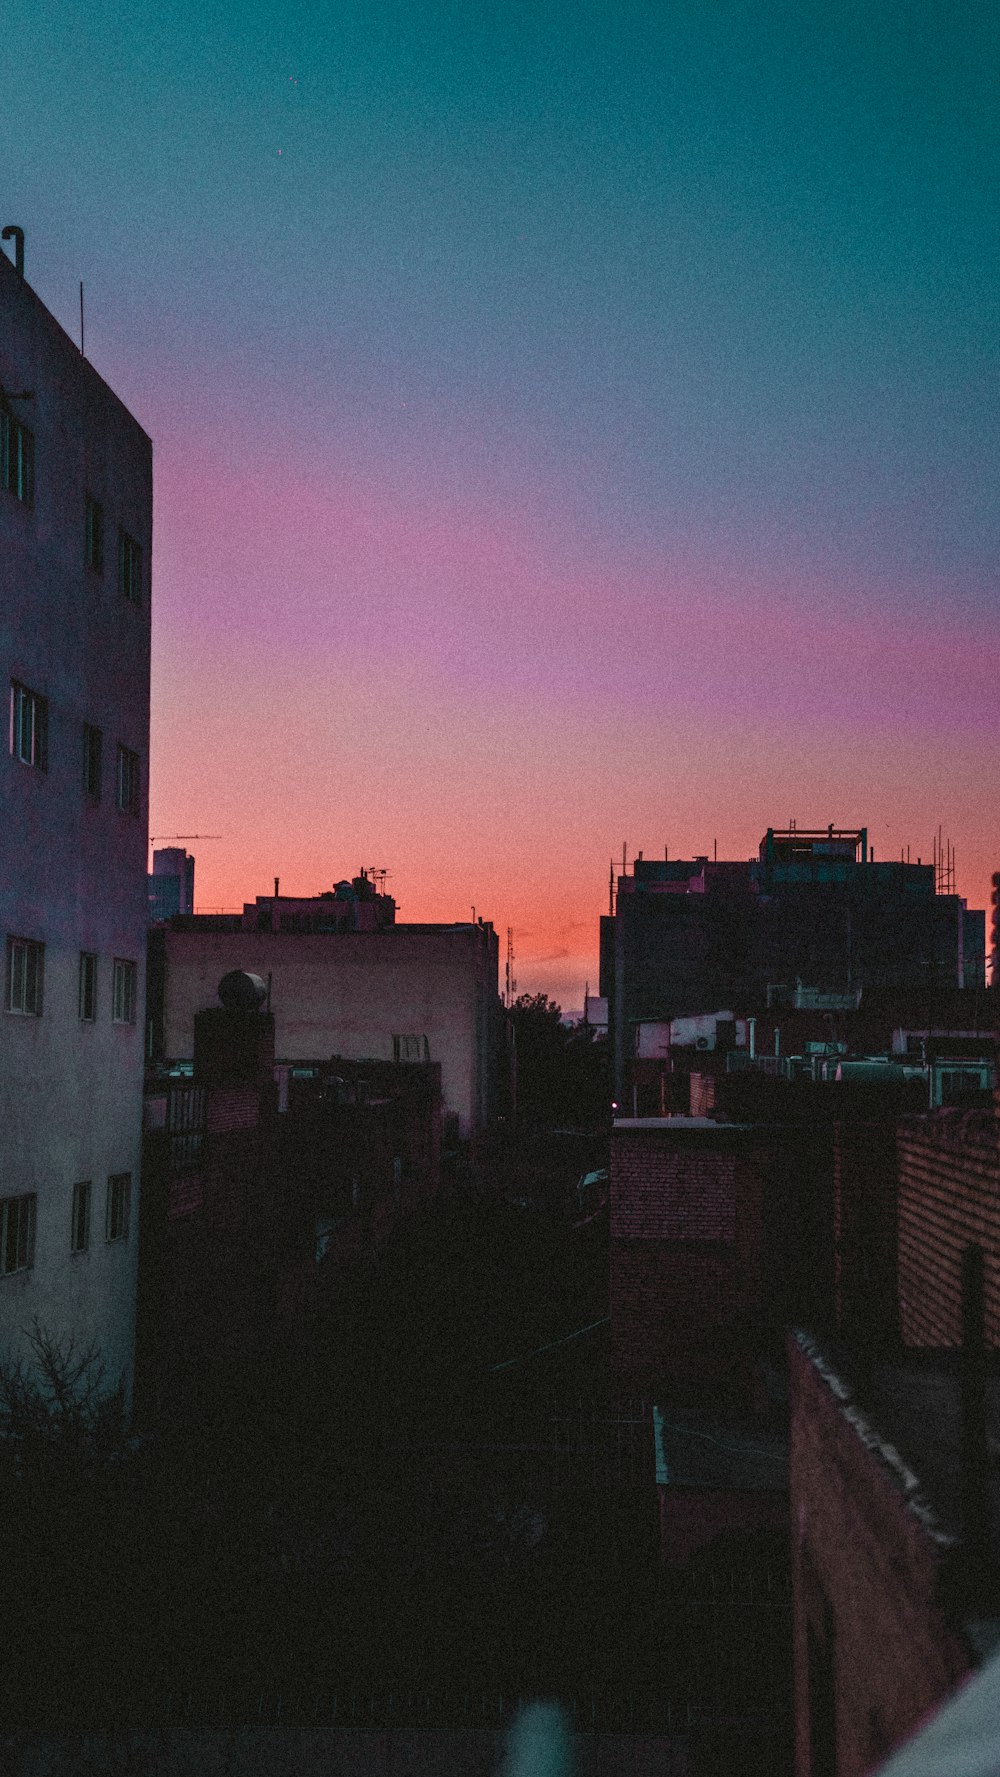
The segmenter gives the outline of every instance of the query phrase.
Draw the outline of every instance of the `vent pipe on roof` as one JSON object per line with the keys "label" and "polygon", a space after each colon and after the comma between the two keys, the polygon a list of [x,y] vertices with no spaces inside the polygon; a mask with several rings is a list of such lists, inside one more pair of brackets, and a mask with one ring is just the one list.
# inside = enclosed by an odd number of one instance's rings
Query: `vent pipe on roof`
{"label": "vent pipe on roof", "polygon": [[24,279],[24,231],[22,227],[15,225],[8,225],[3,228],[1,238],[5,241],[14,239],[15,263],[15,269],[18,276]]}

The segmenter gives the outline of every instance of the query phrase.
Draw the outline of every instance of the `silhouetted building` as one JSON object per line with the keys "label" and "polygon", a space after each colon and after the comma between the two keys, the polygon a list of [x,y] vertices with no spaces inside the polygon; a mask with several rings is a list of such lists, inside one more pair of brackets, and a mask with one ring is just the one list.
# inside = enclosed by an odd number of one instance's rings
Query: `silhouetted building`
{"label": "silhouetted building", "polygon": [[171,847],[153,850],[153,869],[148,879],[149,903],[149,916],[152,921],[161,921],[178,914],[192,914],[194,910],[194,892],[195,858],[182,848]]}
{"label": "silhouetted building", "polygon": [[182,1061],[192,1058],[195,1011],[212,1001],[219,978],[232,968],[248,969],[269,984],[278,1062],[294,1065],[324,1065],[333,1054],[352,1060],[439,1063],[445,1116],[454,1117],[460,1137],[471,1138],[486,1127],[494,1113],[501,1040],[497,934],[486,921],[440,924],[396,923],[393,898],[378,895],[370,878],[362,876],[326,895],[305,899],[262,897],[239,914],[178,918],[150,934],[150,1053],[159,1060]]}
{"label": "silhouetted building", "polygon": [[263,1361],[274,1338],[279,1276],[294,1239],[277,1165],[278,1088],[274,1078],[274,1019],[264,1006],[264,984],[250,983],[254,990],[197,1014],[192,1074],[173,1078],[164,1070],[149,1070],[144,1101],[143,1182],[137,1382],[141,1417],[155,1424],[165,1413],[210,1414],[236,1365]]}
{"label": "silhouetted building", "polygon": [[139,1382],[143,1417],[156,1423],[166,1412],[209,1416],[239,1375],[245,1388],[277,1349],[299,1349],[315,1329],[316,1312],[331,1304],[346,1276],[377,1255],[404,1219],[432,1201],[440,1184],[441,1112],[440,1065],[343,1061],[308,1067],[274,1066],[274,1021],[263,980],[235,969],[219,985],[221,1004],[200,1010],[195,1016],[194,1057],[190,1072],[150,1067],[144,1104],[144,1204],[140,1282]]}
{"label": "silhouetted building", "polygon": [[297,1313],[305,1319],[336,1296],[346,1276],[377,1256],[409,1216],[429,1207],[439,1192],[441,1153],[441,1064],[348,1060],[335,1056],[327,1065],[280,1069],[280,1167],[286,1188],[289,1214],[296,1226],[295,1259],[284,1280],[285,1297],[298,1303]]}
{"label": "silhouetted building", "polygon": [[804,983],[821,1011],[825,995],[847,1003],[902,991],[931,996],[985,983],[985,913],[970,910],[959,896],[935,893],[935,866],[872,859],[865,829],[815,831],[767,829],[756,858],[747,862],[636,859],[631,873],[618,877],[614,912],[601,920],[601,994],[608,996],[615,1100],[627,1104],[636,1026],[705,1013],[706,1008],[729,1007],[737,1017],[767,1008],[769,988],[794,996]]}
{"label": "silhouetted building", "polygon": [[131,1379],[134,1350],[145,976],[152,484],[151,440],[0,251],[0,655],[6,744],[0,757],[0,930],[4,972],[0,1035],[0,1358],[29,1357],[26,1335],[35,1318],[54,1341],[98,1349],[108,1383]]}

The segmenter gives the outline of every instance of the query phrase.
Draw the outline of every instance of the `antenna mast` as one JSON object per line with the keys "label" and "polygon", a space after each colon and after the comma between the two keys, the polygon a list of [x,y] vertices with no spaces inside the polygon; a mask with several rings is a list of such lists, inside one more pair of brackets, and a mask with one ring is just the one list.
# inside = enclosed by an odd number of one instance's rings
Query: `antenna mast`
{"label": "antenna mast", "polygon": [[935,892],[944,895],[954,895],[956,891],[955,886],[955,856],[954,847],[948,839],[943,838],[943,826],[939,825],[933,844],[933,854],[935,874]]}

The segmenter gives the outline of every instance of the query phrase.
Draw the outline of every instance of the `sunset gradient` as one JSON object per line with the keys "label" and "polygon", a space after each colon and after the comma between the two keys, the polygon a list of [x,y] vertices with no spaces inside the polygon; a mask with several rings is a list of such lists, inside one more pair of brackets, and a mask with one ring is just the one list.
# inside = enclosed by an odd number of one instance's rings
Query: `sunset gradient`
{"label": "sunset gradient", "polygon": [[577,1009],[595,977],[611,853],[751,855],[767,825],[867,824],[877,857],[929,855],[939,823],[956,848],[958,891],[981,907],[1000,857],[998,408],[997,15],[900,0],[882,6],[506,4],[159,5],[139,32],[124,0],[38,8],[13,0],[4,33],[26,72],[5,106],[8,219],[26,226],[28,278],[73,334],[78,278],[86,284],[88,354],[155,439],[152,832],[222,835],[196,844],[198,907],[233,907],[271,887],[309,894],[365,864],[385,867],[403,920],[487,919],[513,929],[518,983]]}

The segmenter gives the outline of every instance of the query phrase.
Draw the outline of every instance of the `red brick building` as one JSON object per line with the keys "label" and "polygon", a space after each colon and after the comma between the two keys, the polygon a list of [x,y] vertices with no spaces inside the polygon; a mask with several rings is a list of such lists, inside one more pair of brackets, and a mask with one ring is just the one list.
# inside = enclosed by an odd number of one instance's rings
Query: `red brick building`
{"label": "red brick building", "polygon": [[822,1154],[830,1147],[809,1128],[735,1124],[696,1118],[618,1119],[612,1130],[610,1173],[610,1303],[613,1357],[620,1375],[633,1387],[703,1394],[707,1387],[729,1398],[749,1398],[758,1359],[778,1344],[788,1318],[827,1311],[832,1291],[832,1233],[828,1159],[823,1177]]}
{"label": "red brick building", "polygon": [[1000,1381],[991,1375],[985,1387],[981,1446],[963,1445],[963,1404],[956,1354],[911,1353],[894,1362],[852,1363],[847,1354],[799,1333],[790,1338],[790,1492],[793,1562],[797,1777],[860,1777],[875,1766],[977,1665],[998,1609],[989,1572],[997,1519],[996,1477],[983,1456],[983,1524],[973,1523],[968,1511],[970,1466],[1000,1429]]}
{"label": "red brick building", "polygon": [[901,1121],[898,1132],[898,1262],[901,1332],[906,1345],[955,1346],[961,1339],[961,1256],[970,1241],[980,1244],[985,1258],[985,1335],[989,1345],[1000,1348],[1000,1117],[996,1110],[946,1110]]}

